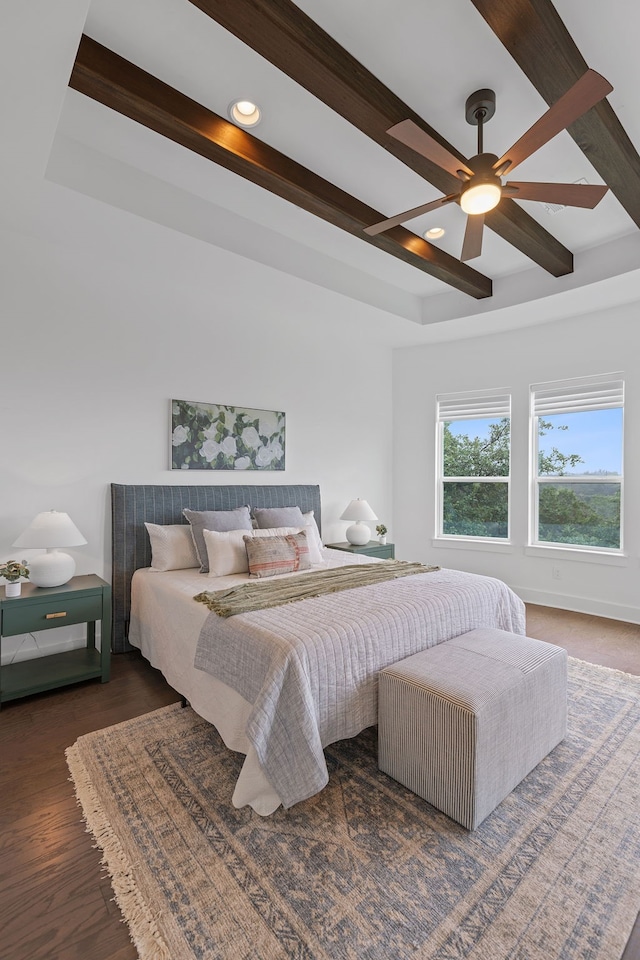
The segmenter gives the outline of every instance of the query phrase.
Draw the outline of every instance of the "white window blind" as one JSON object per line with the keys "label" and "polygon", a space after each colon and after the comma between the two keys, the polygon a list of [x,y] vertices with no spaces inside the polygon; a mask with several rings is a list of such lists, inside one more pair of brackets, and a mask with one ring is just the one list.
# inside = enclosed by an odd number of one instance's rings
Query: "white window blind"
{"label": "white window blind", "polygon": [[494,393],[496,394],[437,395],[438,421],[443,422],[448,422],[473,419],[499,419],[510,416],[511,396],[505,393]]}
{"label": "white window blind", "polygon": [[624,403],[624,382],[618,374],[605,377],[532,385],[532,411],[534,416],[542,417],[559,413],[591,411],[622,407]]}

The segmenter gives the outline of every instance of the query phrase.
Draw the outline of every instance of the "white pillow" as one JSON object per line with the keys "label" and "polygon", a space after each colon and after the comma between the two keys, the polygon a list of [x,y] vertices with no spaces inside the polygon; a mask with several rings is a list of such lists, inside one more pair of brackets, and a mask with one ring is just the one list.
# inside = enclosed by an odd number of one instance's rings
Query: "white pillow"
{"label": "white pillow", "polygon": [[262,537],[285,536],[298,534],[302,528],[298,525],[296,526],[292,526],[255,529],[248,534],[254,537]]}
{"label": "white pillow", "polygon": [[161,525],[145,522],[145,526],[149,535],[152,554],[151,566],[153,570],[164,571],[200,567],[200,562],[196,553],[189,524],[167,525]]}
{"label": "white pillow", "polygon": [[305,521],[305,532],[306,530],[310,554],[310,560],[311,564],[322,563],[324,559],[322,553],[322,549],[323,545],[315,518],[313,510],[303,514],[303,518]]}
{"label": "white pillow", "polygon": [[251,535],[251,530],[243,529],[221,532],[204,529],[203,534],[207,552],[209,570],[206,575],[210,577],[219,577],[239,573],[248,573],[249,568],[244,540],[244,536]]}
{"label": "white pillow", "polygon": [[306,533],[309,550],[309,560],[312,565],[322,563],[324,559],[322,553],[322,543],[314,516],[313,511],[302,515],[305,522],[304,526],[281,527],[257,529],[252,531],[252,536],[283,536],[295,534],[302,530]]}
{"label": "white pillow", "polygon": [[291,535],[300,532],[301,527],[280,527],[274,528],[252,530],[242,529],[225,532],[203,530],[207,551],[210,577],[219,577],[239,573],[249,573],[249,567],[244,537],[271,537]]}

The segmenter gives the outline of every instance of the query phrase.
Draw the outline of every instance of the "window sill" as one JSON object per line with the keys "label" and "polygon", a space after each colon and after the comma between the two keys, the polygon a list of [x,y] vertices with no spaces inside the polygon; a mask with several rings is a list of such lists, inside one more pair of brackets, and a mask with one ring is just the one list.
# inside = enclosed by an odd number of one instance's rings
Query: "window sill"
{"label": "window sill", "polygon": [[563,559],[573,561],[619,566],[627,566],[629,562],[629,557],[622,553],[614,553],[602,552],[595,549],[590,550],[573,549],[569,547],[557,547],[537,545],[529,545],[524,548],[525,555],[534,557],[552,559]]}
{"label": "window sill", "polygon": [[500,542],[491,540],[456,538],[446,538],[433,538],[431,542],[432,547],[439,549],[443,547],[447,548],[482,551],[512,554],[515,551],[513,545],[509,542]]}

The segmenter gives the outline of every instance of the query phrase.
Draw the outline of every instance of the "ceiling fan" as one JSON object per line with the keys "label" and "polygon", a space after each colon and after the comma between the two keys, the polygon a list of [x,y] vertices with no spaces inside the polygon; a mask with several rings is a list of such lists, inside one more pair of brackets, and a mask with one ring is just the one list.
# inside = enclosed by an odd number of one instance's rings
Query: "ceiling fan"
{"label": "ceiling fan", "polygon": [[452,202],[457,202],[468,216],[461,257],[463,262],[480,256],[485,213],[496,207],[503,196],[593,209],[608,190],[607,186],[571,183],[502,182],[503,175],[513,169],[576,120],[613,90],[612,85],[596,71],[587,70],[579,80],[537,120],[529,130],[501,157],[483,151],[483,126],[495,113],[495,92],[487,89],[477,91],[466,100],[465,114],[468,122],[478,127],[477,154],[464,163],[410,119],[391,126],[387,133],[462,181],[459,191],[414,208],[365,228],[365,233],[375,235]]}

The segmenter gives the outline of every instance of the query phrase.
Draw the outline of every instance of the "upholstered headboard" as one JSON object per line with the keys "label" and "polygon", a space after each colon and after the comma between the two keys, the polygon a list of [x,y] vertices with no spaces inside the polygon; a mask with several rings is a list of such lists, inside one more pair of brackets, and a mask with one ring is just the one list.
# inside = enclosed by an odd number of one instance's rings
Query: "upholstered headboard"
{"label": "upholstered headboard", "polygon": [[230,510],[243,505],[254,507],[273,507],[298,505],[304,513],[313,510],[318,526],[321,531],[321,503],[319,485],[233,485],[225,486],[209,485],[199,486],[177,485],[133,485],[111,484],[112,519],[112,603],[113,609],[112,652],[122,652],[132,649],[127,641],[130,606],[131,577],[137,568],[151,566],[151,551],[149,538],[143,523],[170,524],[187,523],[182,513],[185,507],[196,510]]}

